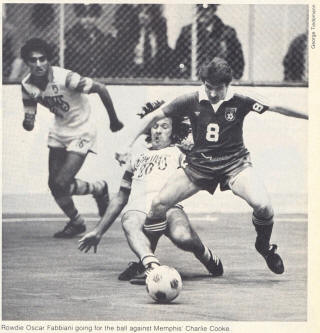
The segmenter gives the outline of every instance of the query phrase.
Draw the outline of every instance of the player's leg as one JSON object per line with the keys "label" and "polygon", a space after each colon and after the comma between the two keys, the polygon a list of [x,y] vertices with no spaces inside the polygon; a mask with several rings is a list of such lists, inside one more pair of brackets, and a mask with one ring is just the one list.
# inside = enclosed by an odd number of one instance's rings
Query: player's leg
{"label": "player's leg", "polygon": [[195,256],[206,268],[210,272],[212,276],[219,276],[223,275],[223,266],[220,259],[212,253],[213,251],[203,244],[199,236],[196,232],[192,227],[188,218],[188,217],[182,208],[175,207],[170,209],[167,213],[167,221],[168,225],[165,234],[176,246],[185,251],[192,252]]}
{"label": "player's leg", "polygon": [[73,152],[69,152],[64,149],[58,148],[50,148],[49,157],[49,187],[53,196],[54,196],[56,202],[66,215],[70,218],[70,222],[62,232],[55,233],[55,237],[68,238],[85,231],[84,221],[75,206],[70,193],[70,187],[76,175],[84,163],[86,156]]}
{"label": "player's leg", "polygon": [[[123,215],[122,220],[122,226],[129,245],[131,249],[136,255],[139,258],[140,264],[138,264],[134,267],[128,268],[128,271],[124,271],[119,277],[120,280],[130,280],[131,283],[143,284],[145,275],[151,269],[160,264],[159,260],[157,258],[154,253],[159,237],[155,238],[150,238],[144,233],[143,229],[144,221],[145,223],[146,214],[138,211],[128,211]],[[133,273],[141,273],[137,275]],[[134,281],[131,279],[135,277]],[[136,272],[133,270],[136,269]]]}
{"label": "player's leg", "polygon": [[[70,186],[70,195],[83,195],[92,194],[97,204],[100,217],[103,216],[106,210],[109,203],[109,199],[108,186],[106,181],[89,182],[74,178]],[[72,140],[67,142],[67,151],[74,152],[86,156],[90,152],[95,152],[96,148],[96,136],[97,136],[95,127],[93,124],[89,124],[88,130],[83,133],[78,137],[74,137]]]}
{"label": "player's leg", "polygon": [[70,195],[86,195],[91,194],[97,203],[99,214],[102,218],[108,206],[110,200],[109,195],[108,186],[107,181],[101,180],[94,182],[89,182],[76,178],[75,178],[72,183],[70,187]]}
{"label": "player's leg", "polygon": [[172,207],[179,202],[197,193],[200,189],[198,186],[191,182],[191,181],[185,173],[183,169],[179,168],[168,180],[166,184],[158,194],[153,198],[152,205],[147,217],[144,227],[145,233],[152,235],[162,234],[166,227],[166,213],[168,209]]}
{"label": "player's leg", "polygon": [[252,168],[248,167],[242,171],[230,181],[229,186],[234,194],[244,199],[253,209],[252,221],[256,229],[257,235],[255,246],[258,252],[265,258],[270,269],[277,274],[283,273],[284,269],[282,261],[279,255],[275,253],[277,246],[275,245],[270,245],[270,241],[274,222],[273,217],[274,213],[270,198],[266,189],[261,179],[257,176]]}

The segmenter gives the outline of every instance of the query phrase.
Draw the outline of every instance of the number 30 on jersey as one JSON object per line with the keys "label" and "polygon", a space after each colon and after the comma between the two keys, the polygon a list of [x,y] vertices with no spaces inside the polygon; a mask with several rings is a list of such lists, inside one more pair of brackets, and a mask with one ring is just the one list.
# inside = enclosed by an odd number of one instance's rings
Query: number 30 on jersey
{"label": "number 30 on jersey", "polygon": [[207,126],[206,136],[206,140],[210,142],[217,142],[219,138],[219,125],[215,123],[209,123]]}

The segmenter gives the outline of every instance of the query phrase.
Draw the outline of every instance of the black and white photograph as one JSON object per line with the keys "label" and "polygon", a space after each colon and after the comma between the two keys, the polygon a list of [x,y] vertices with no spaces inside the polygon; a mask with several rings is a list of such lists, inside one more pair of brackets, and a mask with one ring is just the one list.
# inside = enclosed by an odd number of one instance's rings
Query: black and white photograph
{"label": "black and white photograph", "polygon": [[316,87],[319,83],[320,6],[307,1],[239,2],[152,1],[20,2],[1,2],[2,18],[2,281],[1,332],[248,332],[317,332],[320,328],[316,296],[319,291],[319,208],[314,194],[319,186],[319,143]]}

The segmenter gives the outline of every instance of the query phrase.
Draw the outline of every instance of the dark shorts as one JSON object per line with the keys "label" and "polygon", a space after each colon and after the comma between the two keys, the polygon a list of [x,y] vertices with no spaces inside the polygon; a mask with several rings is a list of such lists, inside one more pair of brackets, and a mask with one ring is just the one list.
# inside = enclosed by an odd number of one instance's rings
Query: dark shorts
{"label": "dark shorts", "polygon": [[230,190],[229,184],[230,180],[231,180],[243,170],[247,168],[252,166],[249,152],[243,156],[239,157],[225,163],[221,163],[217,166],[215,162],[207,161],[205,163],[201,162],[201,165],[195,161],[189,160],[183,168],[185,173],[191,181],[202,189],[207,191],[212,194],[214,193],[218,185],[220,184],[220,191]]}

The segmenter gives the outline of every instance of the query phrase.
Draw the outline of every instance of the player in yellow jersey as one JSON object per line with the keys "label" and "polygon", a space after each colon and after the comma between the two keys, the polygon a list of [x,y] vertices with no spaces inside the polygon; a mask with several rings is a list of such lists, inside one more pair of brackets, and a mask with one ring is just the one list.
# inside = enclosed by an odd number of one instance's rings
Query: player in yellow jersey
{"label": "player in yellow jersey", "polygon": [[83,164],[89,152],[95,152],[96,138],[96,128],[91,117],[90,105],[86,94],[97,93],[101,99],[108,113],[110,121],[110,128],[112,132],[120,131],[123,125],[117,117],[111,98],[105,85],[87,77],[83,77],[79,74],[63,68],[51,66],[50,61],[52,57],[52,48],[44,41],[35,37],[27,41],[21,49],[21,57],[29,68],[30,72],[21,82],[24,113],[23,128],[30,132],[34,127],[38,103],[49,109],[55,115],[53,124],[50,129],[48,138],[49,156],[49,187],[54,198],[58,205],[70,220],[64,229],[53,235],[58,238],[70,238],[85,231],[85,222],[74,205],[72,195],[81,195],[92,194],[97,203],[100,216],[104,214],[109,201],[108,188],[106,181],[91,183],[75,178]]}
{"label": "player in yellow jersey", "polygon": [[[181,165],[184,156],[174,144],[179,138],[186,136],[188,132],[178,117],[166,117],[154,124],[148,134],[146,141],[151,143],[150,147],[144,148],[133,155],[127,163],[127,167],[122,180],[118,194],[112,199],[105,214],[96,227],[79,241],[79,249],[88,252],[92,246],[95,252],[102,236],[114,222],[121,211],[125,207],[122,217],[122,225],[130,247],[139,259],[139,263],[134,263],[118,276],[120,280],[130,280],[131,283],[144,284],[146,275],[160,263],[154,253],[160,234],[154,237],[146,234],[143,227],[147,213],[151,206],[151,202],[156,193],[164,186],[167,180]],[[219,258],[212,254],[211,250],[203,244],[198,235],[193,229],[186,214],[180,205],[176,205],[167,212],[167,225],[165,235],[177,246],[186,251],[192,252],[195,256],[206,268],[212,276],[221,276],[223,272],[223,267]],[[146,114],[159,107],[159,102],[144,109]]]}

